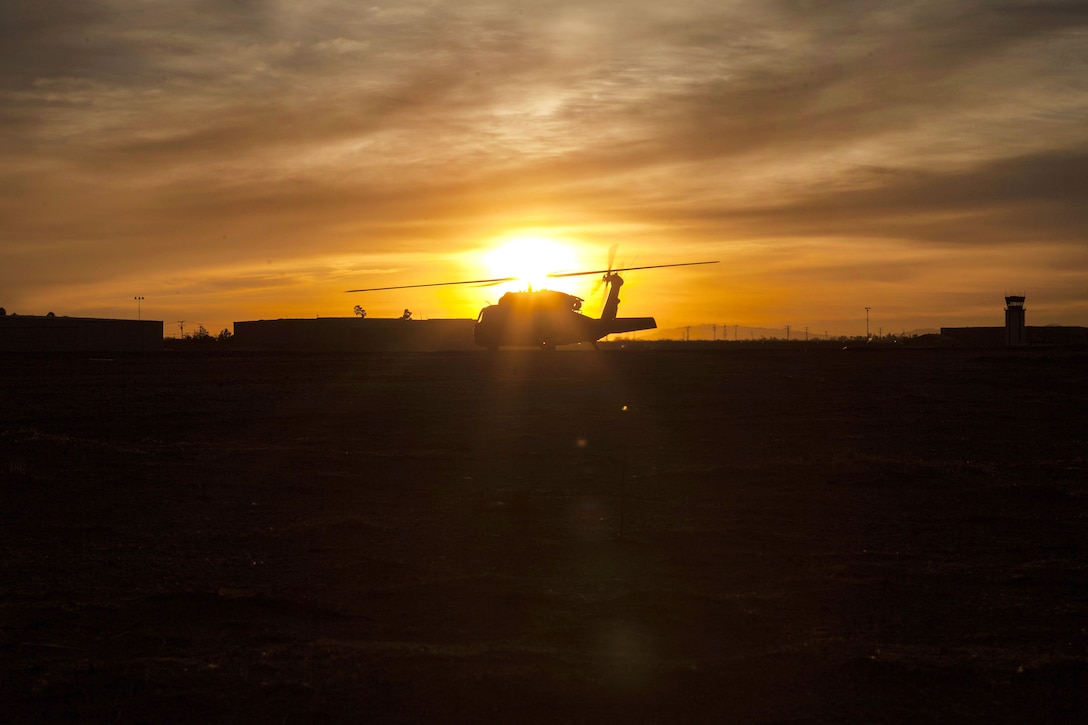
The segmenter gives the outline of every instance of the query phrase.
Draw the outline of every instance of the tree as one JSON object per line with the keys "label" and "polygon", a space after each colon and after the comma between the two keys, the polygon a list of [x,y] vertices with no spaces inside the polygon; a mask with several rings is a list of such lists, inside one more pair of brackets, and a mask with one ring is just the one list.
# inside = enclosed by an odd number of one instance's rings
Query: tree
{"label": "tree", "polygon": [[362,308],[359,304],[354,307],[354,314],[361,318],[366,318],[366,310]]}
{"label": "tree", "polygon": [[231,339],[232,335],[231,330],[225,328],[218,334],[216,339],[220,342],[227,342]]}

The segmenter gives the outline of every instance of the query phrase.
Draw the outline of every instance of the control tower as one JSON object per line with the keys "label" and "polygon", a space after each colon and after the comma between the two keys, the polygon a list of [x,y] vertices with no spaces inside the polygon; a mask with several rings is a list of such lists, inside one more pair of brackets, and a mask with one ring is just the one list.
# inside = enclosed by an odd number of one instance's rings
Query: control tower
{"label": "control tower", "polygon": [[1020,347],[1026,345],[1025,324],[1025,311],[1024,306],[1025,296],[1006,296],[1005,323],[1005,343],[1007,347]]}

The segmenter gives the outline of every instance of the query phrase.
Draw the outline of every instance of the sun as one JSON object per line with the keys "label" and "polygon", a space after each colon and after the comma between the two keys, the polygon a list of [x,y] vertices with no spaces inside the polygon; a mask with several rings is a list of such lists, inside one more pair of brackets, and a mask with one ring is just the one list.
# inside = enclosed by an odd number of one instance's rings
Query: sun
{"label": "sun", "polygon": [[555,272],[576,270],[578,262],[576,253],[571,246],[555,240],[541,237],[518,236],[483,254],[483,259],[492,277],[513,277],[515,282],[510,283],[511,288],[528,289],[554,288],[557,280],[551,279],[546,275]]}

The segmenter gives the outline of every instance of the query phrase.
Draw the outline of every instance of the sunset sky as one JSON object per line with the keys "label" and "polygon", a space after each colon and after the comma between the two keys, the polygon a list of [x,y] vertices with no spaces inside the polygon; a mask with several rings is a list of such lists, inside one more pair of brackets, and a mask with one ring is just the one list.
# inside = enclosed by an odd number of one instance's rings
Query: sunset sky
{"label": "sunset sky", "polygon": [[[620,314],[655,315],[661,328],[709,324],[863,335],[868,305],[874,331],[1003,324],[1004,293],[1026,293],[1028,324],[1088,325],[1088,3],[937,0],[930,2],[795,1],[357,2],[345,0],[205,0],[200,2],[8,0],[0,27],[0,301],[9,313],[136,318],[139,295],[143,318],[205,326],[212,334],[238,320],[347,315],[359,304],[372,316],[473,317],[499,290],[468,286],[348,295],[347,289],[496,276],[494,249],[520,239],[544,240],[564,250],[555,271],[604,266],[614,244],[617,264],[640,265],[720,259],[717,265],[630,273]],[[567,290],[588,297],[587,312],[599,311],[590,277]]]}

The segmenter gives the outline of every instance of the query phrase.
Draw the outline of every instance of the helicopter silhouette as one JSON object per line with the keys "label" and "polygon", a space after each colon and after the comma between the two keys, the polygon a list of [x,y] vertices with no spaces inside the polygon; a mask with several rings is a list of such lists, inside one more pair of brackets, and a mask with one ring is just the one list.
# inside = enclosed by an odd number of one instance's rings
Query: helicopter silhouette
{"label": "helicopter silhouette", "polygon": [[[493,350],[503,347],[538,347],[542,349],[553,349],[557,346],[588,342],[596,348],[597,341],[609,335],[657,328],[654,317],[618,317],[619,293],[624,281],[618,272],[674,267],[715,264],[718,260],[613,268],[610,254],[608,269],[548,274],[549,279],[602,274],[601,283],[609,288],[600,318],[589,317],[581,311],[584,299],[567,293],[553,290],[531,290],[505,293],[496,304],[490,304],[480,311],[474,327],[474,341],[477,346]],[[483,279],[346,290],[351,293],[457,285],[486,286],[515,281],[515,277]]]}

